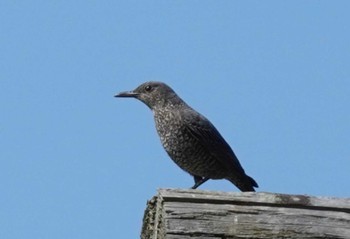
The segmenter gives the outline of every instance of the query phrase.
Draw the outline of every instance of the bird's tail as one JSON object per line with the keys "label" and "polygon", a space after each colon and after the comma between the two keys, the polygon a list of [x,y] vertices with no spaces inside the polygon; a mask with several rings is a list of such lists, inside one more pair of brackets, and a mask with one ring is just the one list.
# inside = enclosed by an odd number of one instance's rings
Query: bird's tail
{"label": "bird's tail", "polygon": [[259,187],[256,181],[251,177],[247,175],[242,176],[244,177],[232,177],[226,178],[235,185],[243,192],[251,191],[255,192],[255,191],[254,187],[258,188]]}

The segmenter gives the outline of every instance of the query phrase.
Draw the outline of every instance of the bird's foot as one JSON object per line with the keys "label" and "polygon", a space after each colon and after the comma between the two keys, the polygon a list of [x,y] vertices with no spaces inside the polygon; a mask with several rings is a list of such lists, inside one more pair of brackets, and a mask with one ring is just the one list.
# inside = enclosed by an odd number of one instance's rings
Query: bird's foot
{"label": "bird's foot", "polygon": [[204,183],[210,179],[208,178],[198,176],[194,176],[195,183],[194,186],[191,187],[191,189],[195,189],[197,188]]}

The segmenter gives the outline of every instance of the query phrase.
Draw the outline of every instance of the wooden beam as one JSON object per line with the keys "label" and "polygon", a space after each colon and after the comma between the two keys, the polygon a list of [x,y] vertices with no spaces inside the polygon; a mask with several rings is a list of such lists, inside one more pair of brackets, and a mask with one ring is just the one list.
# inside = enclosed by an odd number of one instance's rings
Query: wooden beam
{"label": "wooden beam", "polygon": [[317,197],[302,195],[291,195],[261,192],[257,193],[251,192],[217,192],[197,190],[163,189],[159,189],[158,194],[149,201],[145,212],[141,237],[143,239],[204,239],[263,238],[350,238],[350,198]]}

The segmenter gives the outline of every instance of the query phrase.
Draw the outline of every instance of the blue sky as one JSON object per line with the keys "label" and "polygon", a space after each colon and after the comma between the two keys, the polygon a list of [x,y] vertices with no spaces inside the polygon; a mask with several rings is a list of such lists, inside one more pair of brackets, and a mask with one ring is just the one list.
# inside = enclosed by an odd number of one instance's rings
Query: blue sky
{"label": "blue sky", "polygon": [[[168,157],[162,148],[155,130],[152,114],[147,107],[133,99],[116,99],[112,96],[120,91],[131,90],[144,81],[157,80],[167,82],[188,103],[212,121],[235,151],[247,173],[256,179],[260,186],[259,191],[341,197],[349,197],[350,145],[350,28],[349,1],[102,1],[1,1],[0,30],[0,146],[0,238],[12,239],[67,238],[138,238],[146,202],[155,194],[157,188],[187,188],[193,185],[192,178],[178,168]],[[199,189],[229,191],[239,191],[227,181],[209,181]]]}

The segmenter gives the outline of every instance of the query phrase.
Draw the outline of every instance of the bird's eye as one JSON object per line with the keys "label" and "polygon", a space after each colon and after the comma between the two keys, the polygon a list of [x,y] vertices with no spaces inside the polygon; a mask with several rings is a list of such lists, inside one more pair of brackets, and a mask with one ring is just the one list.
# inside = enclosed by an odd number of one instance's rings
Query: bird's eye
{"label": "bird's eye", "polygon": [[150,92],[152,90],[152,86],[148,85],[145,87],[145,91]]}

